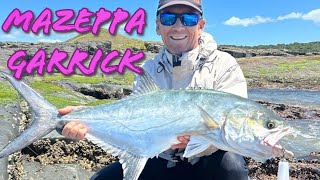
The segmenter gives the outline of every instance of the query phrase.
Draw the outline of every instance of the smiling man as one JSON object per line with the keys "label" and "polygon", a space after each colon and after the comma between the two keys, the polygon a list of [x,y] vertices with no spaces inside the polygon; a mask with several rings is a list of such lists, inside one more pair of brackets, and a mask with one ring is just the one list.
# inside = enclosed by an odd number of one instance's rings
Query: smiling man
{"label": "smiling man", "polygon": [[[164,45],[154,59],[149,60],[144,63],[143,69],[149,73],[161,89],[195,89],[199,88],[220,90],[238,95],[243,97],[247,97],[247,89],[246,82],[241,69],[234,58],[230,55],[224,52],[217,50],[217,45],[212,36],[204,31],[206,22],[204,18],[200,0],[160,0],[157,11],[156,28],[157,34],[161,36],[163,41]],[[191,136],[180,136],[177,137],[180,142],[161,154],[159,158],[154,158],[148,161],[139,179],[148,180],[168,180],[172,179],[195,180],[220,180],[224,179],[231,180],[235,180],[248,179],[248,171],[243,157],[233,153],[217,150],[213,147],[208,148],[205,152],[194,158],[191,162],[181,157],[186,146]],[[105,179],[120,180],[123,178],[122,167],[120,163],[116,162],[104,168],[96,173],[91,179]],[[87,131],[86,127],[78,122],[71,122],[66,124],[62,132],[63,135],[77,139],[83,139]],[[71,112],[73,108],[66,108],[59,111],[62,115]],[[135,79],[134,88],[139,86],[140,80],[139,76]],[[177,111],[184,111],[184,109],[177,107]]]}

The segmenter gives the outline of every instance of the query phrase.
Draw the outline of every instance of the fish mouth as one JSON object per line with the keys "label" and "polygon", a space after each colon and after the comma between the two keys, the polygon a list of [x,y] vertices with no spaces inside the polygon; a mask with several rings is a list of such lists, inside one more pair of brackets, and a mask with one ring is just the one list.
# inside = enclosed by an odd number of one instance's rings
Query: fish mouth
{"label": "fish mouth", "polygon": [[263,139],[261,143],[265,145],[270,146],[272,149],[272,154],[274,157],[293,158],[294,154],[292,152],[287,150],[279,144],[278,143],[279,140],[283,137],[294,132],[292,128],[288,127],[284,128],[277,128],[273,130],[272,129],[272,133],[268,135],[264,138]]}

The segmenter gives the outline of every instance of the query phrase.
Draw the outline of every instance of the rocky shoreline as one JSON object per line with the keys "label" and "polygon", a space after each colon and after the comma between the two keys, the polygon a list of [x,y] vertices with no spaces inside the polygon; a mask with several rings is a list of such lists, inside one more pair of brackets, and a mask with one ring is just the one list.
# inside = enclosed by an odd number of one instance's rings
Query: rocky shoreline
{"label": "rocky shoreline", "polygon": [[[320,55],[320,49],[319,52],[311,52],[307,53],[305,52],[291,51],[287,49],[276,49],[272,48],[266,49],[243,48],[238,47],[234,46],[220,45],[222,46],[218,46],[218,50],[220,50],[228,53],[232,55],[233,57],[238,58],[252,57],[261,56],[297,56],[301,55],[310,56]],[[160,48],[161,46],[162,48],[162,43],[149,42],[145,42],[145,44],[146,50],[154,53],[158,53]]]}

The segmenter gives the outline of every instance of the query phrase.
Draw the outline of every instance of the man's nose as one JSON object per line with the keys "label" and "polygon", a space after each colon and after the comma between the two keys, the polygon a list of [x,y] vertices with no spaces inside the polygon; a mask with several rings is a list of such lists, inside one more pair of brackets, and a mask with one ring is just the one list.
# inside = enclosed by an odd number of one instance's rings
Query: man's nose
{"label": "man's nose", "polygon": [[173,26],[173,28],[177,29],[181,29],[185,27],[182,23],[180,19],[181,18],[178,18]]}

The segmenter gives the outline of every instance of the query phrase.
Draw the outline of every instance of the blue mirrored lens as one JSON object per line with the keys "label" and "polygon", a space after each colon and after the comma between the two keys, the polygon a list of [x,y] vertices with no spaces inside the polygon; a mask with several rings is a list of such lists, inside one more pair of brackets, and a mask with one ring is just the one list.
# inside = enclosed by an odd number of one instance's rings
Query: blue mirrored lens
{"label": "blue mirrored lens", "polygon": [[166,26],[171,26],[175,24],[177,19],[178,18],[179,18],[181,22],[184,26],[195,26],[198,22],[200,18],[200,15],[196,13],[188,13],[178,14],[166,12],[160,14],[160,20],[161,24],[165,25]]}
{"label": "blue mirrored lens", "polygon": [[177,19],[177,15],[172,13],[161,13],[160,16],[160,20],[161,24],[165,25],[166,26],[170,26],[174,25]]}
{"label": "blue mirrored lens", "polygon": [[190,14],[185,14],[181,15],[181,21],[184,26],[193,26],[197,24],[199,19],[199,15],[194,13]]}

